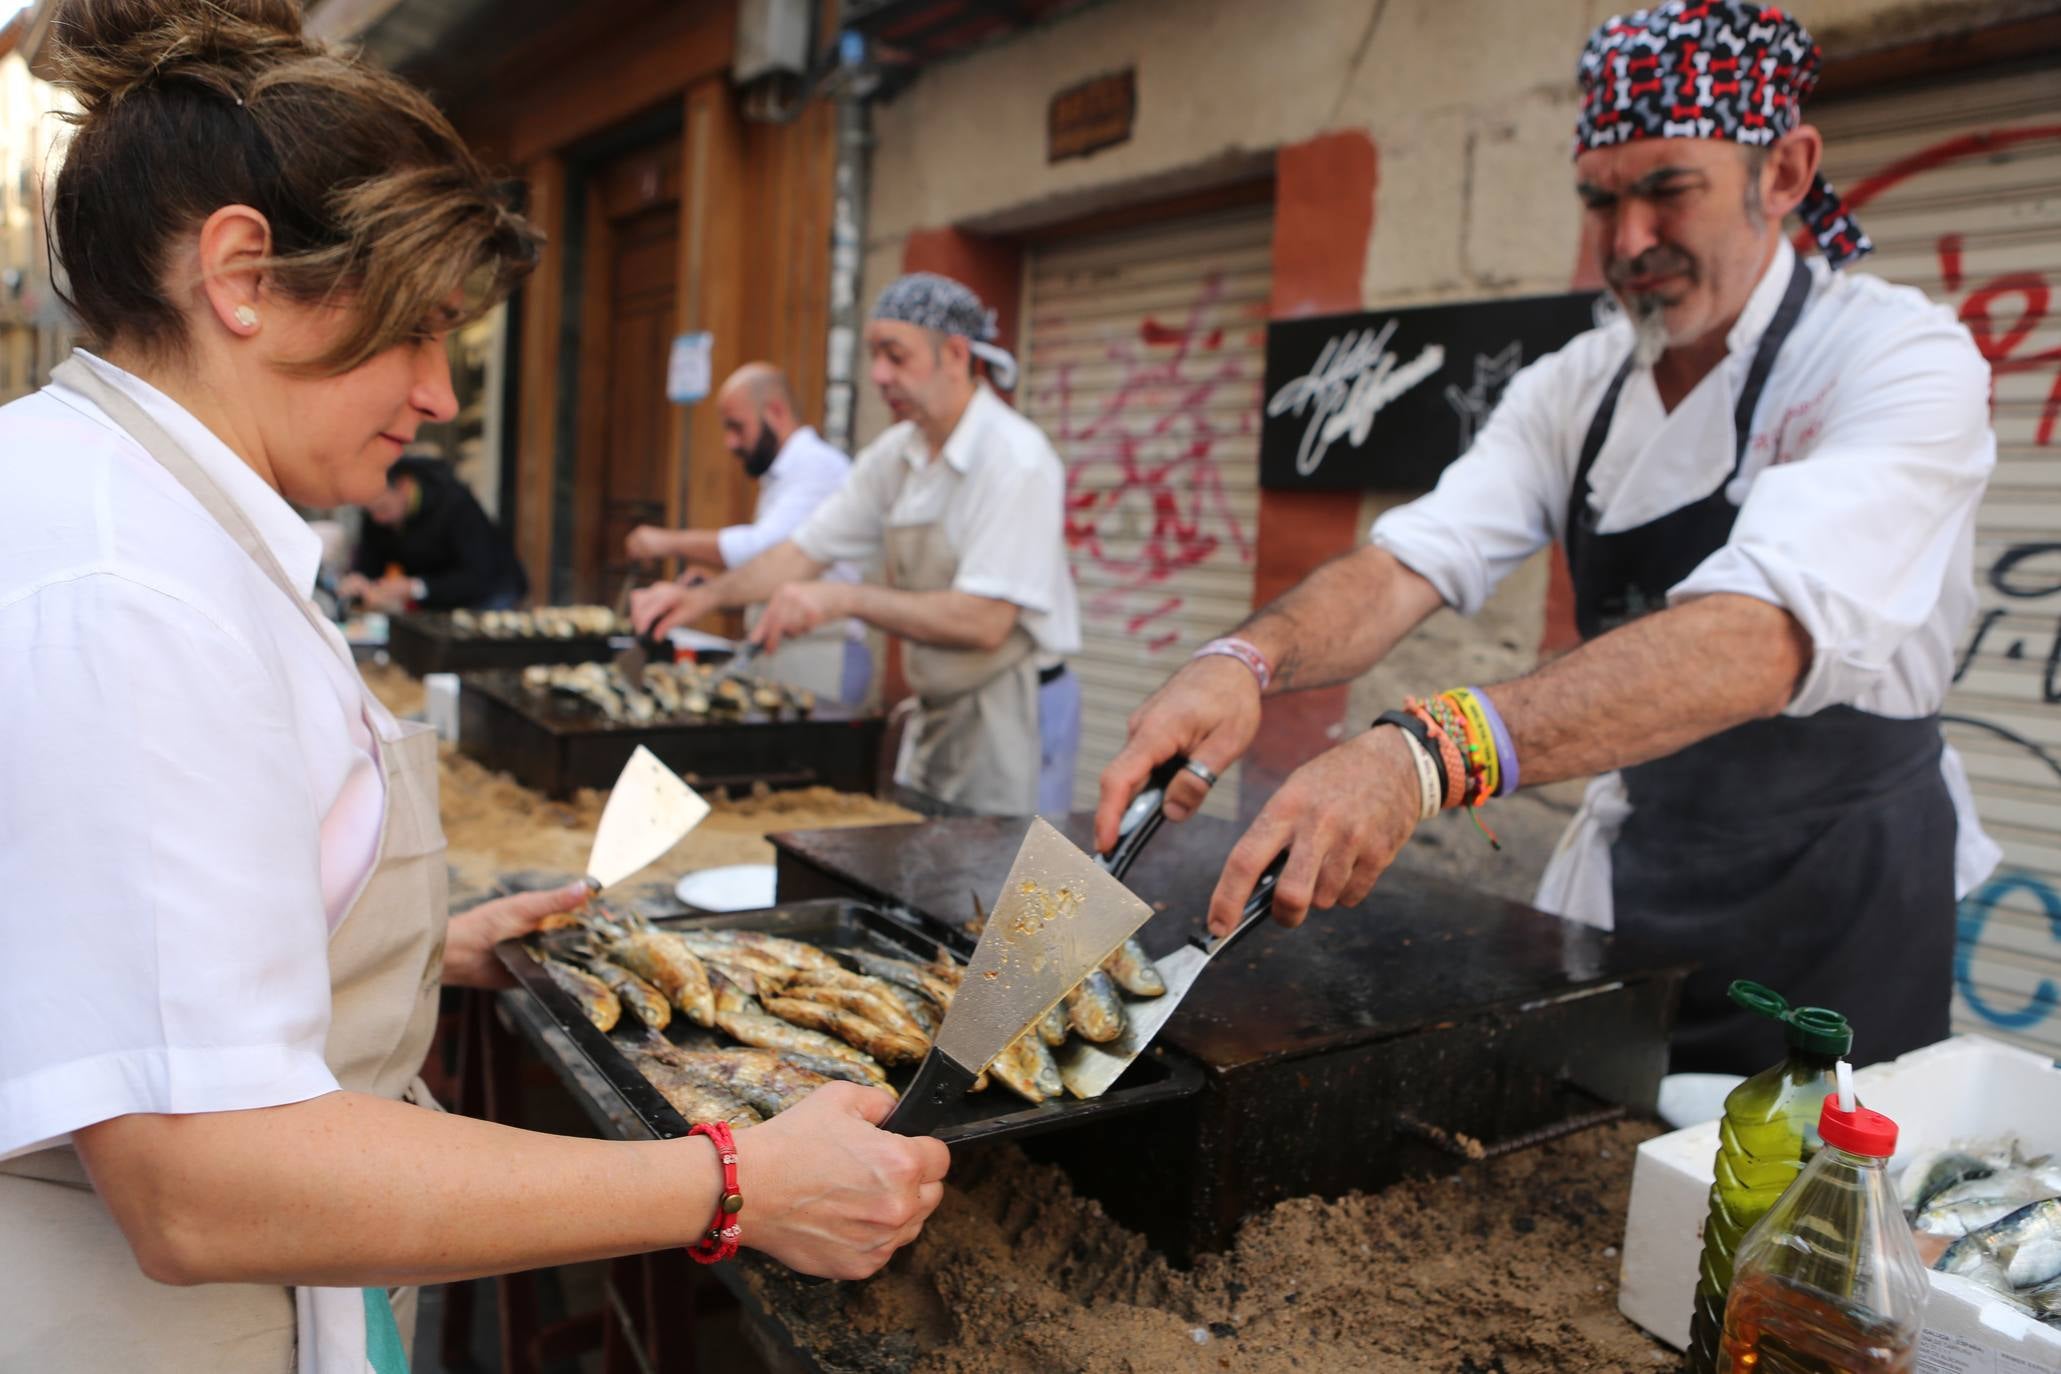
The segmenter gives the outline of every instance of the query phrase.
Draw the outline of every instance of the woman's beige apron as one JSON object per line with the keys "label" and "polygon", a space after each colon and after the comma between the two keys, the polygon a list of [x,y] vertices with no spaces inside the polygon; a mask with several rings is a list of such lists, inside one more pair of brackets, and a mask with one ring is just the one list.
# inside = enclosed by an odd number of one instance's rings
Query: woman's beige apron
{"label": "woman's beige apron", "polygon": [[[1019,621],[1001,646],[991,651],[940,648],[903,640],[903,670],[921,705],[903,736],[896,781],[946,802],[985,814],[1021,816],[1036,814],[1041,755],[1034,642]],[[887,528],[884,541],[887,581],[898,589],[921,592],[952,589],[960,559],[938,523]]]}
{"label": "woman's beige apron", "polygon": [[[68,1144],[0,1163],[0,1370],[85,1374],[286,1374],[296,1368],[296,1290],[276,1286],[219,1284],[180,1288],[148,1280]],[[363,705],[378,746],[387,794],[376,864],[330,939],[331,1017],[324,1058],[344,1089],[434,1106],[417,1075],[433,1035],[447,914],[447,875],[438,809],[435,739],[427,727],[397,725],[367,693]],[[348,662],[348,648],[291,583],[246,517],[181,447],[129,399],[75,358],[57,368],[54,378],[92,399],[185,487]],[[413,1289],[393,1294],[404,1345],[413,1331]],[[341,1290],[299,1290],[302,1327],[316,1319],[312,1296]]]}

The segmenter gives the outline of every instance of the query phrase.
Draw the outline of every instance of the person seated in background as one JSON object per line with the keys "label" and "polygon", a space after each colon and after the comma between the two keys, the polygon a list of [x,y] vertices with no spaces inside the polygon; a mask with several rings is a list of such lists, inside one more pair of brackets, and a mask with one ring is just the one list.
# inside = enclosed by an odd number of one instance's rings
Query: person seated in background
{"label": "person seated in background", "polygon": [[405,457],[389,470],[385,492],[362,508],[368,517],[351,567],[337,587],[346,603],[357,602],[377,611],[398,612],[412,608],[492,610],[516,608],[528,593],[528,579],[508,535],[496,525],[448,463],[433,458]]}
{"label": "person seated in background", "polygon": [[[769,362],[744,363],[724,382],[716,397],[726,448],[759,487],[752,522],[720,528],[667,529],[650,525],[637,526],[626,538],[626,553],[635,560],[678,558],[691,565],[686,582],[701,581],[697,566],[722,571],[739,567],[790,537],[815,510],[844,487],[851,470],[851,459],[801,420],[786,375]],[[873,665],[862,622],[843,618],[787,641],[765,661],[769,675],[853,706],[863,704],[870,686]],[[862,580],[857,564],[838,562],[825,573],[825,580],[854,584]]]}

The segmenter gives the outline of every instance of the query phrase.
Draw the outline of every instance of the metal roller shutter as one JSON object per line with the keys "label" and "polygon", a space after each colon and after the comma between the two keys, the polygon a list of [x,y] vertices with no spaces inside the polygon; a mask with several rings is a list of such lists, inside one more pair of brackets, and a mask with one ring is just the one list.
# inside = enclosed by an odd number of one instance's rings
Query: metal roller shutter
{"label": "metal roller shutter", "polygon": [[1856,214],[1878,247],[1863,269],[1920,288],[1957,311],[1991,362],[1998,462],[1979,520],[1975,560],[1981,607],[1963,642],[1946,732],[1966,762],[1985,827],[2006,851],[1997,874],[1961,906],[1954,1023],[2061,1056],[2061,462],[2056,443],[2061,391],[2061,70],[2049,62],[2040,70],[1992,71],[1935,85],[1828,105],[1811,116],[1827,137],[1827,175],[1855,201]]}
{"label": "metal roller shutter", "polygon": [[[1046,429],[1068,470],[1067,539],[1082,610],[1084,648],[1072,663],[1083,685],[1083,721],[1074,804],[1092,809],[1099,771],[1122,747],[1128,714],[1200,644],[1241,620],[1251,608],[1258,507],[1258,432],[1271,261],[1271,211],[1246,209],[1055,243],[1032,252],[1026,265],[1023,412]],[[1234,769],[1213,789],[1206,813],[1234,815],[1238,788]]]}

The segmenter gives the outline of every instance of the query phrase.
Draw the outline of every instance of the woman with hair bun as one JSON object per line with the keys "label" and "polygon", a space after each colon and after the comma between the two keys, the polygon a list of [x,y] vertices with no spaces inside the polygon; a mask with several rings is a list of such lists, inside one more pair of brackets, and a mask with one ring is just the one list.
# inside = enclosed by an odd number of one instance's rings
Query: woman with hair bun
{"label": "woman with hair bun", "polygon": [[[51,247],[87,343],[40,392],[0,409],[0,501],[13,521],[0,546],[0,1087],[0,1368],[335,1374],[402,1370],[409,1286],[683,1245],[708,1235],[726,1184],[709,1139],[630,1143],[555,1137],[437,1113],[414,1075],[428,1045],[439,984],[495,986],[492,945],[581,900],[583,888],[506,899],[448,918],[432,737],[398,723],[367,694],[339,636],[308,604],[320,545],[288,503],[325,507],[370,500],[418,427],[455,411],[443,336],[506,294],[531,264],[538,240],[430,102],[400,80],[306,41],[289,0],[67,0],[52,30],[77,123],[51,198]],[[807,1273],[859,1278],[913,1237],[940,1197],[945,1147],[879,1132],[886,1095],[838,1083],[738,1138],[741,1241]]]}

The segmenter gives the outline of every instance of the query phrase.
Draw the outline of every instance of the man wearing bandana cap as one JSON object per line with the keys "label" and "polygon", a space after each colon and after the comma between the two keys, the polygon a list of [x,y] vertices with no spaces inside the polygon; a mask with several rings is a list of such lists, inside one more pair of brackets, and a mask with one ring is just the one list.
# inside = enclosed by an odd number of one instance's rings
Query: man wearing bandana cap
{"label": "man wearing bandana cap", "polygon": [[[1179,752],[1220,771],[1252,743],[1263,694],[1343,681],[1365,672],[1440,605],[1472,614],[1500,580],[1552,541],[1565,545],[1583,645],[1527,675],[1477,692],[1497,721],[1503,789],[1599,774],[1543,877],[1538,905],[1618,932],[1646,950],[1697,965],[1681,1004],[1672,1068],[1751,1073],[1780,1056],[1779,1030],[1728,1004],[1728,982],[1749,977],[1851,1017],[1862,1062],[1890,1057],[1948,1034],[1957,899],[1985,878],[2000,854],[1977,824],[1960,759],[1942,743],[1938,718],[1975,600],[1971,554],[1976,513],[1994,459],[1986,365],[1957,319],[1915,290],[1842,271],[1871,245],[1819,170],[1821,137],[1800,118],[1821,58],[1804,26],[1778,9],[1738,0],[1675,1],[1605,22],[1582,52],[1574,172],[1587,232],[1622,314],[1513,378],[1488,426],[1428,495],[1380,518],[1368,546],[1329,564],[1179,671],[1137,715],[1128,745],[1103,774],[1097,840],[1109,844],[1124,805],[1156,763]],[[1414,740],[1382,723],[1305,763],[1270,800],[1229,858],[1209,918],[1228,930],[1260,870],[1287,848],[1275,913],[1295,925],[1309,908],[1361,902],[1415,827],[1424,797]],[[1816,245],[1816,262],[1794,252],[1781,226],[1795,211]],[[1170,814],[1191,812],[1205,783],[1184,776],[1169,798]]]}
{"label": "man wearing bandana cap", "polygon": [[[771,647],[837,617],[854,616],[904,641],[903,667],[918,703],[898,760],[897,781],[938,799],[982,814],[1017,815],[1070,810],[1080,688],[1063,661],[1080,646],[1077,602],[1063,543],[1064,469],[1043,432],[1000,399],[979,374],[985,368],[1005,389],[1015,383],[1015,360],[996,344],[995,317],[965,285],[933,273],[903,276],[881,293],[866,333],[873,381],[899,421],[856,457],[849,481],[787,539],[743,566],[699,587],[660,586],[636,592],[631,613],[640,627],[671,628],[716,609],[765,604],[753,637]],[[885,563],[885,585],[849,585],[816,580],[832,562],[874,560]]]}

